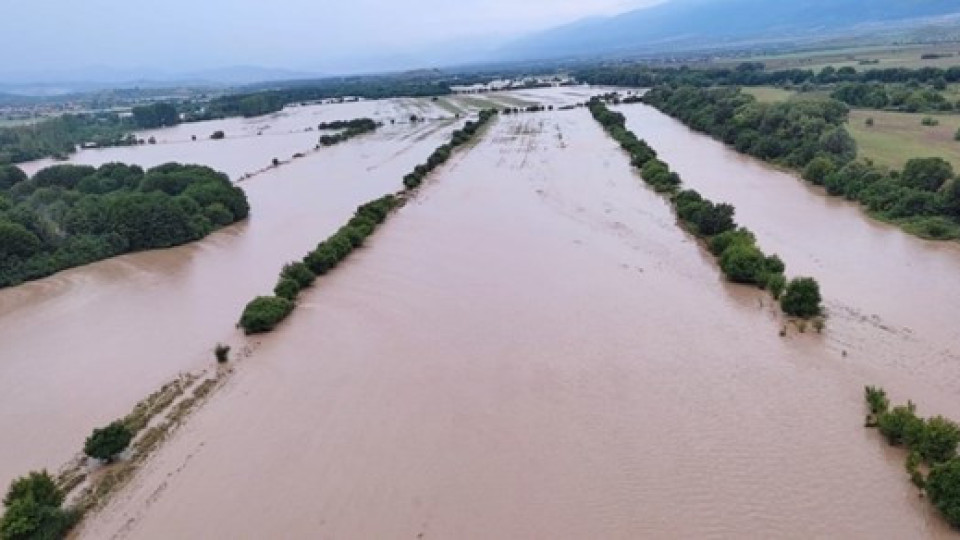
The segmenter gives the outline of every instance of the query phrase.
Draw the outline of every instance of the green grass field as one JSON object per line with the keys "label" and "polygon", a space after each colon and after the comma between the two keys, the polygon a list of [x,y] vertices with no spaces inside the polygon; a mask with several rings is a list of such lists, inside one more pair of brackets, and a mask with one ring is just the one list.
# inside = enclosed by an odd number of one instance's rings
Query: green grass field
{"label": "green grass field", "polygon": [[[734,64],[744,61],[755,61],[762,62],[771,70],[799,68],[818,71],[827,66],[838,68],[849,66],[859,70],[869,69],[938,67],[943,68],[960,65],[960,43],[950,43],[923,45],[883,46],[853,46],[841,48],[756,56],[736,59],[722,59],[716,64]],[[944,55],[953,55],[932,59],[921,59],[921,54],[934,53]],[[861,64],[861,61],[869,61],[877,63]]]}
{"label": "green grass field", "polygon": [[773,87],[746,87],[742,89],[744,93],[752,95],[761,103],[775,103],[788,101],[798,94],[796,92]]}
{"label": "green grass field", "polygon": [[[902,168],[908,159],[919,157],[941,157],[950,162],[956,170],[960,171],[960,141],[955,141],[954,136],[960,126],[960,115],[932,115],[920,113],[903,113],[866,110],[852,110],[847,128],[858,144],[859,156],[873,160],[875,163],[893,168]],[[921,120],[930,115],[941,123],[937,126],[930,127],[921,125]],[[874,126],[866,126],[866,118],[874,118]]]}

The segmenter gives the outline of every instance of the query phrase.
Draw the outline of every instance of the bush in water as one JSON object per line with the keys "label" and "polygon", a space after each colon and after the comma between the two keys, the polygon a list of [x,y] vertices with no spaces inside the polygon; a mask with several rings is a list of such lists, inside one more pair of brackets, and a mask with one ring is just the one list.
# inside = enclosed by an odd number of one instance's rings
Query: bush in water
{"label": "bush in water", "polygon": [[781,300],[781,307],[783,311],[789,315],[806,318],[817,316],[822,312],[820,291],[818,283],[812,277],[794,278],[787,286],[786,290]]}
{"label": "bush in water", "polygon": [[133,432],[120,421],[116,421],[103,428],[95,429],[87,439],[84,446],[84,453],[90,457],[109,462],[113,460],[115,456],[124,451],[129,445],[133,437]]}
{"label": "bush in water", "polygon": [[13,481],[3,501],[4,513],[0,521],[0,540],[23,540],[64,538],[67,532],[77,520],[78,516],[76,512],[62,509],[64,495],[50,475],[45,471],[29,473],[27,477],[22,477]]}
{"label": "bush in water", "polygon": [[293,302],[284,298],[273,296],[260,296],[248,303],[241,317],[240,324],[246,334],[253,334],[271,331],[284,319],[289,315],[294,306]]}

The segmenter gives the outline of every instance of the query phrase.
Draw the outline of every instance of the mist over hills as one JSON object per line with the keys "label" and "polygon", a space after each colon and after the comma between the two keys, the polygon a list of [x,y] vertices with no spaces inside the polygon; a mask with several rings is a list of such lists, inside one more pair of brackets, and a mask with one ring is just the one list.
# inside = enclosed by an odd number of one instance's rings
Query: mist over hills
{"label": "mist over hills", "polygon": [[[553,60],[561,62],[602,57],[628,57],[634,55],[653,55],[770,44],[802,44],[854,36],[882,36],[892,42],[891,36],[916,35],[927,41],[935,24],[951,36],[960,36],[960,0],[670,0],[611,16],[593,17],[530,34],[497,33],[480,35],[467,33],[444,41],[365,53],[354,52],[349,72],[354,74],[452,66],[459,68]],[[232,87],[258,83],[317,79],[326,75],[337,76],[346,72],[307,68],[285,69],[267,65],[239,65],[211,63],[211,69],[191,70],[111,67],[107,57],[94,57],[93,62],[105,64],[43,71],[31,68],[0,70],[0,92],[17,96],[50,96],[123,88]],[[302,59],[301,66],[321,66],[335,54],[320,49],[312,59]]]}
{"label": "mist over hills", "polygon": [[808,0],[790,1],[768,0],[674,0],[654,6],[631,11],[611,17],[591,18],[527,36],[506,45],[498,52],[503,59],[533,59],[644,52],[660,52],[697,47],[714,47],[750,41],[773,41],[805,38],[888,27],[892,25],[920,24],[933,17],[960,16],[960,3],[956,0]]}

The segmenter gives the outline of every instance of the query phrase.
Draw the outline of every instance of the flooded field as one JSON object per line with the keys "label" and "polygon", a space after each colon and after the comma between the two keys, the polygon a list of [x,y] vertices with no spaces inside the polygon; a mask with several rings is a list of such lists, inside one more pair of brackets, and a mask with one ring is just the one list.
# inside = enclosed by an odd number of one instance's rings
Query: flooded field
{"label": "flooded field", "polygon": [[[83,151],[72,157],[71,162],[97,165],[117,160],[150,167],[173,160],[208,164],[237,178],[268,165],[274,156],[285,157],[314,148],[318,134],[304,130],[321,122],[369,115],[386,125],[374,133],[265,171],[242,183],[252,205],[251,218],[191,245],[123,256],[71,270],[21,286],[0,290],[0,428],[5,434],[0,450],[0,485],[33,468],[55,469],[76,453],[91,430],[124,414],[138,401],[181,372],[212,364],[212,349],[219,341],[243,347],[242,339],[234,325],[244,305],[254,296],[271,292],[281,264],[300,257],[345,222],[359,204],[401,188],[401,177],[422,161],[462,123],[429,100],[388,100],[292,108],[266,118],[221,120],[144,133],[157,139],[156,145]],[[410,125],[408,115],[429,113],[430,121]],[[218,142],[206,138],[215,130],[224,130],[227,138]],[[37,162],[22,166],[30,173],[49,163]],[[489,102],[461,104],[465,113]]]}
{"label": "flooded field", "polygon": [[[763,292],[724,283],[712,257],[679,228],[666,202],[643,186],[623,154],[584,110],[502,117],[476,146],[458,154],[364,248],[305,295],[292,318],[264,339],[223,389],[162,449],[120,497],[79,531],[84,538],[289,537],[318,538],[939,538],[951,534],[906,479],[902,455],[863,427],[863,384],[884,383],[897,401],[914,398],[924,411],[960,417],[949,322],[957,319],[957,249],[929,244],[865,220],[854,207],[809,191],[794,178],[749,161],[651,110],[625,107],[630,127],[652,144],[692,187],[737,206],[740,222],[755,231],[764,250],[779,252],[791,273],[812,274],[822,282],[830,313],[827,333],[778,335],[783,322]],[[341,150],[353,155],[370,143]]]}
{"label": "flooded field", "polygon": [[[829,196],[794,177],[734,152],[706,136],[692,132],[682,124],[646,105],[619,107],[627,119],[627,127],[643,138],[680,174],[687,186],[718,202],[729,202],[735,206],[739,222],[755,232],[759,243],[766,251],[780,253],[790,274],[814,276],[820,283],[830,317],[825,346],[835,353],[848,352],[843,362],[887,369],[890,376],[882,381],[890,390],[902,385],[905,392],[923,407],[942,407],[938,412],[960,418],[960,326],[953,323],[960,315],[960,243],[923,241],[894,227],[868,219],[858,205]],[[944,401],[933,404],[932,387],[943,391]],[[919,387],[910,386],[909,381],[923,382]]]}
{"label": "flooded field", "polygon": [[[171,249],[132,254],[67,271],[23,286],[0,290],[0,341],[3,345],[0,380],[7,383],[0,395],[0,427],[7,435],[0,451],[0,484],[31,468],[57,467],[79,449],[89,430],[127,412],[133,404],[179,372],[208,364],[217,341],[229,342],[238,336],[233,327],[244,304],[255,295],[270,292],[282,263],[299,257],[348,219],[357,205],[399,188],[402,175],[422,160],[459,125],[447,120],[415,126],[390,126],[345,145],[330,148],[243,182],[253,209],[250,220],[219,232],[200,242]],[[136,148],[81,152],[75,161],[95,164],[118,160],[154,165],[174,159],[207,163],[226,169],[234,162],[233,174],[269,160],[257,137],[232,140],[181,144],[197,153],[178,153],[176,143]],[[309,143],[296,136],[274,138],[291,154]]]}

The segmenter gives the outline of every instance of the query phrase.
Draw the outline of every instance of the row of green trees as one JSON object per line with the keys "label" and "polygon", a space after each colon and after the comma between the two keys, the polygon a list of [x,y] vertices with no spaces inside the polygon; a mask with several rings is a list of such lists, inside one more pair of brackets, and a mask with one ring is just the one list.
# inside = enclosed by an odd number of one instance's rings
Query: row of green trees
{"label": "row of green trees", "polygon": [[632,165],[640,169],[643,180],[658,192],[669,196],[677,214],[688,230],[706,242],[711,252],[718,258],[722,271],[733,282],[755,285],[768,290],[780,303],[782,309],[788,315],[806,318],[815,317],[822,313],[821,300],[818,283],[811,278],[798,278],[787,283],[784,264],[777,255],[766,256],[757,245],[754,234],[745,228],[738,227],[734,219],[735,209],[727,203],[716,204],[704,198],[694,190],[681,190],[682,181],[678,174],[670,170],[669,165],[658,159],[655,151],[644,141],[637,138],[626,126],[624,115],[610,110],[600,98],[594,98],[587,104],[593,116],[630,156]]}
{"label": "row of green trees", "polygon": [[53,166],[39,171],[30,179],[14,165],[0,166],[0,287],[12,285],[46,276],[64,269],[85,264],[127,252],[174,246],[199,239],[217,229],[246,218],[249,212],[249,204],[243,191],[231,183],[226,175],[204,166],[169,163],[146,171],[135,165],[111,163],[98,167],[66,164]]}
{"label": "row of green trees", "polygon": [[166,102],[159,102],[147,105],[133,107],[131,111],[135,126],[140,129],[150,129],[162,127],[169,127],[180,123],[180,116],[177,108],[174,104]]}
{"label": "row of green trees", "polygon": [[869,410],[866,422],[866,427],[877,428],[890,445],[902,447],[909,451],[905,467],[914,485],[926,492],[933,504],[953,527],[960,528],[960,459],[957,455],[957,449],[960,442],[960,427],[954,422],[941,416],[923,418],[916,415],[916,406],[912,402],[891,408],[886,392],[881,388],[868,386],[864,391]]}
{"label": "row of green trees", "polygon": [[235,116],[253,117],[280,111],[286,105],[334,98],[353,97],[369,99],[378,99],[396,97],[419,97],[451,94],[449,82],[435,75],[400,74],[396,75],[347,77],[311,81],[291,82],[285,88],[259,90],[224,96],[214,99],[207,103],[198,106],[198,110],[184,111],[191,120],[202,120]]}
{"label": "row of green trees", "polygon": [[938,157],[911,159],[902,171],[879,167],[866,160],[856,160],[856,145],[844,127],[848,112],[846,105],[834,100],[816,102],[760,103],[736,88],[719,88],[665,87],[653,90],[644,97],[645,101],[697,130],[710,134],[740,151],[771,162],[801,171],[804,179],[825,187],[829,194],[860,202],[874,217],[900,224],[909,232],[933,239],[960,238],[960,184],[950,163]]}
{"label": "row of green trees", "polygon": [[854,107],[877,109],[885,109],[912,113],[919,112],[951,112],[960,107],[960,102],[954,103],[947,99],[936,86],[924,87],[918,84],[864,83],[842,83],[831,92],[831,97]]}
{"label": "row of green trees", "polygon": [[854,141],[844,127],[849,111],[847,106],[835,100],[762,103],[735,87],[709,88],[660,86],[644,95],[645,102],[678,119],[694,129],[707,133],[733,146],[739,151],[789,167],[801,168],[819,155],[838,163],[844,163],[855,158],[857,149]]}
{"label": "row of green trees", "polygon": [[827,66],[818,71],[807,69],[767,70],[764,64],[759,62],[744,62],[733,68],[696,69],[687,66],[677,67],[656,67],[639,63],[621,63],[614,65],[592,65],[577,70],[572,74],[578,81],[596,85],[643,87],[655,87],[660,85],[709,87],[720,86],[815,85],[829,85],[855,82],[866,83],[876,82],[929,84],[935,88],[943,87],[946,83],[960,82],[960,66],[954,66],[946,69],[927,67],[915,69],[903,68],[891,68],[858,70],[849,66],[838,68]]}
{"label": "row of green trees", "polygon": [[327,274],[364,243],[386,219],[391,212],[402,204],[409,195],[420,186],[425,177],[437,167],[448,160],[455,148],[469,142],[479,129],[496,115],[495,110],[483,110],[476,121],[468,121],[463,127],[452,134],[450,142],[439,147],[432,153],[425,164],[417,165],[414,171],[404,177],[404,191],[399,195],[387,195],[359,207],[352,218],[334,234],[320,243],[300,261],[291,262],[283,266],[272,296],[259,296],[247,304],[240,318],[239,325],[247,334],[270,332],[294,310],[300,292],[313,284],[317,277]]}
{"label": "row of green trees", "polygon": [[348,140],[354,137],[376,130],[380,125],[375,121],[369,118],[361,118],[348,121],[338,121],[326,123],[322,123],[318,125],[318,130],[342,130],[341,132],[331,135],[322,135],[319,139],[318,146],[331,146]]}
{"label": "row of green trees", "polygon": [[139,142],[130,132],[133,126],[115,113],[100,113],[98,114],[67,114],[28,125],[0,127],[0,164],[12,164],[49,157],[64,158],[75,151],[80,144],[90,143],[98,147],[135,145]]}

